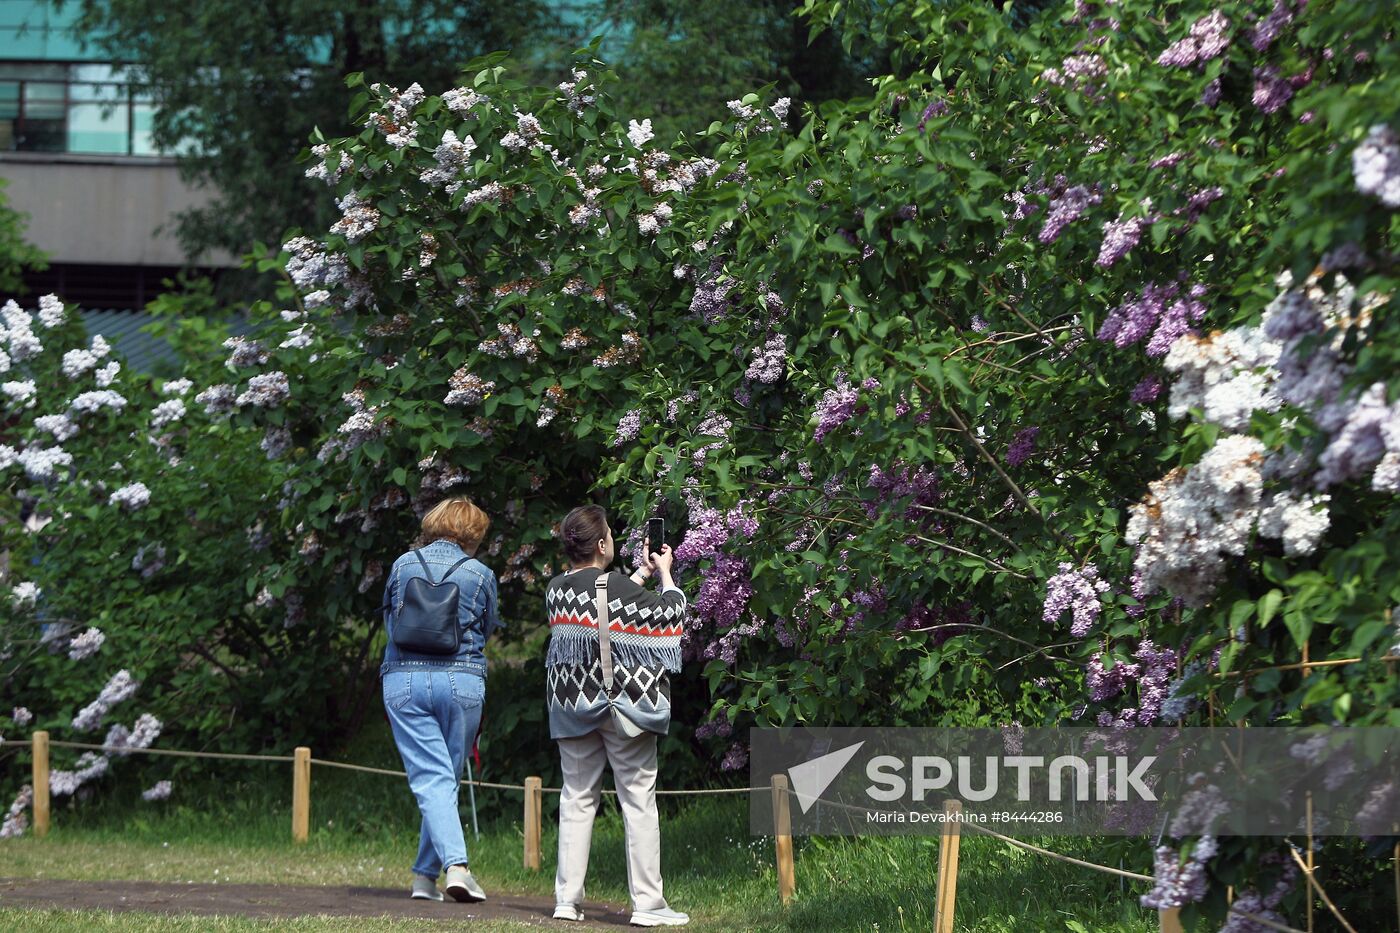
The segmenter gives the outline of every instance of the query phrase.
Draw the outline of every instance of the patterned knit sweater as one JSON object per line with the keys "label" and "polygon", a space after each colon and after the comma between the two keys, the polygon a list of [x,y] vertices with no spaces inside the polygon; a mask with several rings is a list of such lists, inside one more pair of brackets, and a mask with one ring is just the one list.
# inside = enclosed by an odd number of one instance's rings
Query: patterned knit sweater
{"label": "patterned knit sweater", "polygon": [[[614,570],[608,573],[609,632],[614,672],[613,696],[631,719],[647,731],[665,735],[670,723],[670,688],[668,672],[680,671],[680,642],[687,602],[683,591],[671,586],[659,592],[648,590]],[[546,662],[550,734],[553,739],[582,736],[598,728],[610,715],[604,694],[595,608],[598,567],[557,574],[548,585],[545,598],[551,634]]]}

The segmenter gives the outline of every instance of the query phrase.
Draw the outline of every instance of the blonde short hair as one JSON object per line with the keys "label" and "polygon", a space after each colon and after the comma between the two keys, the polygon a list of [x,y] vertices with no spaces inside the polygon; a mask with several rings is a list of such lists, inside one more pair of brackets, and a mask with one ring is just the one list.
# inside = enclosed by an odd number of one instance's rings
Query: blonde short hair
{"label": "blonde short hair", "polygon": [[466,496],[458,496],[442,501],[425,514],[422,520],[420,540],[425,543],[445,539],[455,542],[468,554],[475,554],[490,526],[490,518]]}

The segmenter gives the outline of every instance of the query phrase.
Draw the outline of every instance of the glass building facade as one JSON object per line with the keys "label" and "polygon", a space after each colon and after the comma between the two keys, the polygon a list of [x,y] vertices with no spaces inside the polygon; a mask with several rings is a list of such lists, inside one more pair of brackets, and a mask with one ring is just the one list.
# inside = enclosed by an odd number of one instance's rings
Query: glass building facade
{"label": "glass building facade", "polygon": [[122,64],[104,61],[96,50],[84,48],[71,27],[78,12],[74,4],[59,10],[46,0],[0,0],[0,152],[10,151],[135,156],[160,155],[150,140],[154,102],[130,91],[126,85],[127,68]]}

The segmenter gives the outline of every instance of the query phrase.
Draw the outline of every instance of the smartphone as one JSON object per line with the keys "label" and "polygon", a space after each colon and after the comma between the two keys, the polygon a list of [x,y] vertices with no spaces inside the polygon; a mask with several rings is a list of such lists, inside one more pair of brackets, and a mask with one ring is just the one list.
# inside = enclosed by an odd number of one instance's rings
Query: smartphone
{"label": "smartphone", "polygon": [[664,544],[664,518],[657,517],[648,519],[647,526],[647,546],[649,554],[660,553]]}

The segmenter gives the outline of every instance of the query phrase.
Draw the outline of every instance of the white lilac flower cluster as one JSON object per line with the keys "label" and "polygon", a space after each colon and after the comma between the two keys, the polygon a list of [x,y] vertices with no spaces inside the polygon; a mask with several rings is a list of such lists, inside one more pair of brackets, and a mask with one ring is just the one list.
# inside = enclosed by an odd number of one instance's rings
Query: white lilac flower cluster
{"label": "white lilac flower cluster", "polygon": [[1400,138],[1388,125],[1378,124],[1371,127],[1366,138],[1353,153],[1353,171],[1356,187],[1359,192],[1376,198],[1387,207],[1400,208]]}
{"label": "white lilac flower cluster", "polygon": [[303,175],[308,178],[321,180],[333,188],[349,169],[350,165],[344,154],[338,151],[333,151],[329,144],[318,144],[311,147],[312,154],[320,160],[307,169]]}
{"label": "white lilac flower cluster", "polygon": [[449,379],[449,391],[444,399],[444,404],[456,406],[473,406],[478,404],[495,389],[495,383],[480,378],[463,367],[457,370]]}
{"label": "white lilac flower cluster", "polygon": [[126,758],[132,751],[150,747],[159,736],[163,728],[163,723],[151,713],[141,714],[130,729],[120,724],[113,725],[109,730],[102,744],[109,747],[107,754]]}
{"label": "white lilac flower cluster", "polygon": [[642,121],[630,120],[627,133],[627,137],[634,147],[641,149],[654,137],[651,121],[649,118]]}
{"label": "white lilac flower cluster", "polygon": [[100,389],[81,393],[72,400],[69,405],[70,411],[82,414],[89,414],[97,412],[104,408],[110,408],[118,412],[122,411],[127,404],[127,400],[119,393],[110,389]]}
{"label": "white lilac flower cluster", "polygon": [[179,397],[162,402],[151,411],[151,427],[156,428],[163,427],[182,419],[186,413],[185,403]]}
{"label": "white lilac flower cluster", "polygon": [[15,725],[20,728],[28,726],[33,720],[33,714],[27,707],[17,706],[12,709],[11,718]]}
{"label": "white lilac flower cluster", "polygon": [[673,212],[671,206],[663,201],[654,206],[650,212],[643,212],[638,215],[637,220],[638,230],[644,235],[654,237],[664,227],[669,225]]}
{"label": "white lilac flower cluster", "polygon": [[100,361],[108,356],[111,348],[101,334],[93,335],[88,349],[76,349],[65,352],[61,362],[61,370],[67,378],[74,379],[95,368]]}
{"label": "white lilac flower cluster", "polygon": [[282,250],[290,254],[286,269],[288,275],[299,289],[310,291],[320,287],[327,287],[345,283],[349,275],[349,264],[343,255],[327,253],[320,243],[309,237],[301,236],[282,243]]}
{"label": "white lilac flower cluster", "polygon": [[15,361],[21,361],[35,357],[44,350],[42,344],[32,330],[32,319],[29,313],[20,308],[16,302],[9,300],[0,309],[0,318],[3,318],[3,329],[0,329],[0,339],[8,339],[9,347],[8,356]]}
{"label": "white lilac flower cluster", "polygon": [[12,588],[11,597],[11,604],[16,608],[22,609],[34,607],[43,591],[33,582],[26,581],[18,584]]}
{"label": "white lilac flower cluster", "polygon": [[72,638],[68,647],[68,655],[71,660],[82,660],[95,654],[105,641],[106,636],[101,630],[95,627],[89,627],[86,631]]}
{"label": "white lilac flower cluster", "polygon": [[354,413],[339,427],[337,433],[343,437],[342,443],[345,450],[351,451],[376,438],[383,436],[386,431],[386,427],[375,418],[379,407],[370,407]]}
{"label": "white lilac flower cluster", "polygon": [[71,466],[73,462],[73,456],[59,447],[40,448],[30,447],[19,453],[16,460],[23,468],[28,478],[35,481],[45,481],[52,477],[57,468]]}
{"label": "white lilac flower cluster", "polygon": [[540,328],[533,328],[530,336],[526,336],[518,325],[498,321],[497,328],[501,336],[481,341],[477,348],[479,352],[502,358],[515,357],[523,359],[529,363],[534,363],[538,358],[539,349],[535,339],[540,336]]}
{"label": "white lilac flower cluster", "polygon": [[330,233],[341,235],[350,243],[356,243],[378,227],[381,216],[379,210],[365,200],[357,192],[351,191],[336,201],[342,215],[330,228]]}
{"label": "white lilac flower cluster", "polygon": [[21,380],[19,381],[7,381],[0,385],[0,389],[9,399],[12,406],[28,409],[34,407],[37,391],[35,383],[31,380]]}
{"label": "white lilac flower cluster", "polygon": [[561,82],[557,87],[565,96],[563,100],[570,112],[577,116],[582,114],[584,109],[593,105],[596,100],[595,94],[585,94],[580,92],[580,87],[588,80],[589,76],[585,71],[576,68],[572,73],[573,80]]}
{"label": "white lilac flower cluster", "polygon": [[73,719],[71,725],[76,731],[89,732],[95,730],[114,706],[132,696],[139,686],[139,682],[132,678],[129,671],[122,669],[112,676],[94,701],[83,708]]}
{"label": "white lilac flower cluster", "polygon": [[1266,450],[1262,442],[1248,435],[1232,434],[1221,438],[1193,467],[1175,469],[1150,485],[1147,497],[1132,508],[1125,539],[1136,546],[1135,566],[1145,595],[1163,588],[1194,606],[1204,604],[1224,571],[1222,556],[1243,554],[1258,516],[1263,498],[1263,466]]}
{"label": "white lilac flower cluster", "polygon": [[121,369],[121,363],[114,360],[109,362],[95,372],[95,382],[99,388],[107,388],[114,382]]}
{"label": "white lilac flower cluster", "polygon": [[502,146],[513,152],[517,152],[528,147],[540,145],[539,141],[542,134],[542,128],[537,118],[529,113],[521,113],[517,111],[516,116],[517,129],[503,136],[500,141]]}
{"label": "white lilac flower cluster", "polygon": [[113,492],[108,500],[110,504],[120,506],[133,511],[142,508],[149,503],[151,495],[149,488],[143,483],[138,481],[124,486]]}
{"label": "white lilac flower cluster", "polygon": [[288,337],[278,345],[280,349],[304,349],[310,345],[314,338],[314,327],[309,323],[303,323],[289,333]]}
{"label": "white lilac flower cluster", "polygon": [[1186,417],[1192,407],[1200,407],[1207,421],[1233,431],[1242,431],[1248,428],[1253,411],[1274,412],[1282,403],[1272,387],[1282,346],[1266,337],[1261,327],[1243,327],[1201,338],[1187,333],[1173,342],[1164,360],[1165,369],[1177,375],[1171,389],[1168,413],[1173,418]]}
{"label": "white lilac flower cluster", "polygon": [[212,416],[229,413],[234,409],[235,390],[233,386],[226,384],[216,384],[202,391],[195,396],[196,403],[202,405],[208,415]]}
{"label": "white lilac flower cluster", "polygon": [[639,436],[642,424],[640,409],[634,409],[625,413],[619,420],[612,445],[616,447],[634,440]]}
{"label": "white lilac flower cluster", "polygon": [[167,799],[170,795],[172,791],[172,783],[168,780],[161,780],[150,788],[142,792],[142,799],[149,802],[157,801]]}
{"label": "white lilac flower cluster", "polygon": [[162,394],[166,395],[183,396],[193,387],[192,381],[186,378],[165,381],[160,390]]}
{"label": "white lilac flower cluster", "polygon": [[66,378],[75,379],[97,366],[98,359],[90,350],[84,349],[69,350],[63,355],[60,368]]}
{"label": "white lilac flower cluster", "polygon": [[375,559],[368,562],[357,587],[357,592],[361,594],[367,593],[377,581],[383,577],[384,571],[383,561]]}
{"label": "white lilac flower cluster", "polygon": [[[1367,476],[1377,491],[1400,492],[1400,402],[1387,404],[1384,384],[1376,382],[1360,393],[1343,390],[1349,367],[1341,358],[1341,338],[1352,326],[1364,330],[1380,297],[1368,296],[1358,304],[1354,289],[1339,275],[1331,292],[1320,287],[1319,273],[1296,289],[1287,275],[1280,277],[1281,294],[1269,305],[1259,326],[1238,328],[1204,338],[1186,334],[1171,345],[1166,367],[1179,375],[1172,389],[1170,413],[1177,418],[1196,408],[1210,422],[1234,433],[1221,437],[1197,465],[1173,471],[1151,485],[1148,496],[1132,509],[1127,538],[1139,548],[1134,562],[1144,594],[1164,589],[1196,606],[1207,600],[1219,579],[1222,556],[1243,554],[1253,533],[1280,539],[1288,556],[1313,553],[1330,527],[1327,487]],[[1246,434],[1253,411],[1276,412],[1286,403],[1309,414],[1322,433],[1310,449],[1270,451],[1257,439]]]}
{"label": "white lilac flower cluster", "polygon": [[[489,98],[463,86],[449,90],[441,95],[441,99],[451,112],[462,118],[476,118],[474,111],[481,104],[489,104]],[[577,77],[581,72],[575,72]]]}
{"label": "white lilac flower cluster", "polygon": [[419,174],[420,180],[431,187],[445,187],[446,194],[453,195],[461,187],[468,169],[468,162],[477,145],[473,138],[469,135],[460,138],[450,129],[445,132],[441,142],[434,150],[435,165]]}
{"label": "white lilac flower cluster", "polygon": [[50,772],[50,790],[53,796],[68,796],[73,794],[85,783],[106,773],[109,766],[108,757],[89,751],[82,754],[77,760],[73,771],[56,769]]}
{"label": "white lilac flower cluster", "polygon": [[273,427],[266,431],[260,445],[268,460],[277,460],[284,456],[292,447],[294,442],[290,430],[284,427]]}
{"label": "white lilac flower cluster", "polygon": [[52,329],[60,326],[66,321],[66,310],[62,301],[54,294],[43,295],[39,300],[38,318],[42,326],[46,329]]}
{"label": "white lilac flower cluster", "polygon": [[131,565],[132,570],[140,572],[143,579],[149,579],[165,567],[166,550],[162,543],[154,545],[144,545],[139,548],[133,558]]}
{"label": "white lilac flower cluster", "polygon": [[79,429],[77,424],[66,414],[38,416],[34,420],[35,429],[49,433],[59,442],[65,441],[76,435]]}
{"label": "white lilac flower cluster", "polygon": [[418,125],[412,118],[412,112],[427,96],[421,85],[415,82],[402,92],[391,86],[386,91],[384,85],[375,83],[370,86],[375,93],[388,94],[380,110],[369,117],[367,124],[379,130],[390,144],[399,149],[405,148],[416,140]]}
{"label": "white lilac flower cluster", "polygon": [[247,389],[236,398],[236,406],[243,407],[249,405],[260,407],[269,407],[277,405],[286,400],[290,395],[290,387],[288,378],[284,372],[276,371],[251,377]]}
{"label": "white lilac flower cluster", "polygon": [[27,784],[22,786],[18,794],[6,813],[3,823],[0,823],[0,838],[13,838],[22,835],[28,825],[28,819],[27,812],[32,804],[33,798],[33,790],[31,785]]}

